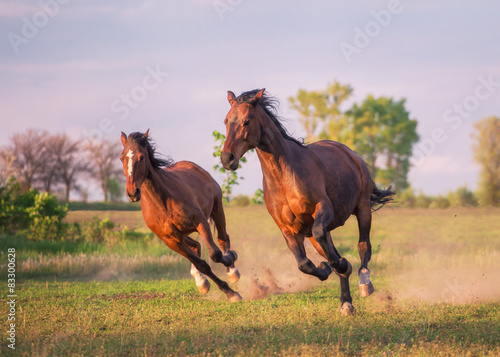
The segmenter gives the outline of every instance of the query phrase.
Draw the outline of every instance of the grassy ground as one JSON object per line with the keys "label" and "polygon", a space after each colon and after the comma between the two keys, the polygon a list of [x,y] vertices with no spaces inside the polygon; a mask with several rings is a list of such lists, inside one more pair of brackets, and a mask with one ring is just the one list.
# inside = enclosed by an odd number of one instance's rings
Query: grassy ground
{"label": "grassy ground", "polygon": [[[228,229],[239,256],[238,264],[243,278],[233,286],[245,298],[242,302],[230,304],[214,285],[208,295],[200,296],[189,274],[189,264],[170,252],[158,239],[139,242],[119,242],[112,245],[30,243],[16,237],[0,237],[2,275],[6,277],[6,249],[15,245],[17,253],[17,302],[16,309],[17,353],[25,356],[80,355],[233,355],[242,356],[255,355],[306,356],[329,355],[500,355],[500,281],[497,273],[500,267],[500,210],[475,209],[413,210],[385,208],[375,214],[372,235],[374,254],[370,267],[376,292],[368,298],[359,299],[356,273],[350,281],[357,315],[345,319],[339,315],[339,283],[335,276],[322,283],[300,273],[277,228],[263,207],[227,208]],[[356,269],[358,265],[356,219],[352,219],[333,233],[335,244]],[[140,212],[109,212],[96,212],[102,218],[106,216],[120,224],[145,230]],[[76,211],[69,213],[68,220],[87,219],[96,213]],[[0,353],[6,353],[8,343],[3,338]],[[308,248],[311,259],[318,263],[318,255]],[[224,270],[214,266],[218,274],[224,278]],[[5,278],[0,285],[3,292],[7,291]]]}

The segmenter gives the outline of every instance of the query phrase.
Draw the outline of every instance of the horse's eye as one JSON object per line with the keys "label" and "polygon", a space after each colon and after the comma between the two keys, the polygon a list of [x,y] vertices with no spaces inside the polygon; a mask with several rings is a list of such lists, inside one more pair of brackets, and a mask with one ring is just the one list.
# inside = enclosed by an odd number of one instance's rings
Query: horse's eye
{"label": "horse's eye", "polygon": [[243,126],[249,126],[250,124],[250,120],[246,120],[243,122]]}
{"label": "horse's eye", "polygon": [[143,155],[138,155],[138,161],[143,161],[144,157]]}

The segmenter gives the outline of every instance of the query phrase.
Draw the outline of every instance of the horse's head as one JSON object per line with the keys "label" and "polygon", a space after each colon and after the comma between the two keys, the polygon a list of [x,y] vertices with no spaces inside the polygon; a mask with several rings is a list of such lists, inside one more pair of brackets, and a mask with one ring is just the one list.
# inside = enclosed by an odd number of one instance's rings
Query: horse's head
{"label": "horse's head", "polygon": [[148,138],[149,129],[144,134],[136,135],[137,133],[130,134],[128,138],[126,134],[122,132],[121,135],[121,140],[124,147],[120,158],[123,164],[124,173],[127,178],[125,192],[131,202],[139,201],[141,196],[141,186],[148,174],[149,168],[149,157],[147,149],[144,145],[141,144],[141,139],[146,142]]}
{"label": "horse's head", "polygon": [[226,117],[224,122],[226,126],[226,140],[221,155],[221,162],[225,169],[233,171],[237,169],[239,165],[239,161],[246,152],[258,146],[261,138],[261,133],[262,127],[260,117],[262,110],[259,111],[258,103],[262,98],[265,89],[261,89],[254,94],[249,98],[236,98],[233,92],[228,91],[228,100],[231,107]]}

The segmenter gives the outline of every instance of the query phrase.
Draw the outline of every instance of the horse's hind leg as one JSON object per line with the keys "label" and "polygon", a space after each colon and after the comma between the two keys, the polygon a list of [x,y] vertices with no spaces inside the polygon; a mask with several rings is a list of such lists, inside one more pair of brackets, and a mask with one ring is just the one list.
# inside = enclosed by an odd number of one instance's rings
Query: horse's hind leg
{"label": "horse's hind leg", "polygon": [[366,297],[370,295],[374,292],[374,288],[370,278],[370,272],[367,265],[371,258],[372,250],[371,251],[370,233],[372,217],[371,207],[368,204],[357,209],[356,215],[358,220],[359,236],[358,249],[361,262],[361,266],[358,272],[359,280],[359,291],[361,297]]}
{"label": "horse's hind leg", "polygon": [[[201,294],[205,294],[209,292],[210,288],[210,284],[209,280],[205,276],[205,275],[200,272],[192,262],[191,266],[190,273],[195,280],[196,285]],[[190,237],[185,238],[186,243],[195,253],[199,257],[201,257],[201,245],[195,240]]]}
{"label": "horse's hind leg", "polygon": [[226,228],[226,223],[225,216],[221,199],[215,199],[214,206],[211,216],[217,229],[218,239],[219,246],[221,247],[224,254],[232,254],[234,257],[233,263],[229,266],[227,266],[227,275],[230,283],[236,283],[240,278],[240,274],[239,270],[235,267],[234,263],[237,259],[237,255],[235,251],[230,249],[230,239],[227,233]]}
{"label": "horse's hind leg", "polygon": [[[344,315],[350,315],[354,313],[354,308],[352,305],[352,298],[350,292],[349,282],[349,278],[350,274],[349,275],[345,274],[342,275],[335,271],[340,280],[341,290],[341,313]],[[312,237],[309,238],[314,247],[318,252],[322,256],[327,259],[327,255],[319,243]],[[337,256],[341,257],[335,247],[333,246],[334,251]],[[332,240],[331,239],[330,232],[327,232],[328,239]]]}
{"label": "horse's hind leg", "polygon": [[168,239],[164,240],[170,248],[187,258],[195,267],[198,271],[207,276],[216,284],[221,291],[225,293],[230,302],[234,302],[242,300],[241,295],[229,288],[228,284],[217,277],[213,272],[210,267],[203,259],[199,258],[195,252],[191,248],[188,244],[186,240],[182,241]]}

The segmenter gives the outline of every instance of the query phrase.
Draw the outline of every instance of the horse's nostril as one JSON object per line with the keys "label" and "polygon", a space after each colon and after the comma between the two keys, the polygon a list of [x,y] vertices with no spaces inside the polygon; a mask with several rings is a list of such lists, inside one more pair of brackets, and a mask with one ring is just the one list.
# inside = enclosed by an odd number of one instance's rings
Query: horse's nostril
{"label": "horse's nostril", "polygon": [[227,164],[227,165],[231,164],[234,160],[235,157],[234,156],[231,152],[223,152],[221,155],[221,160],[223,164]]}

